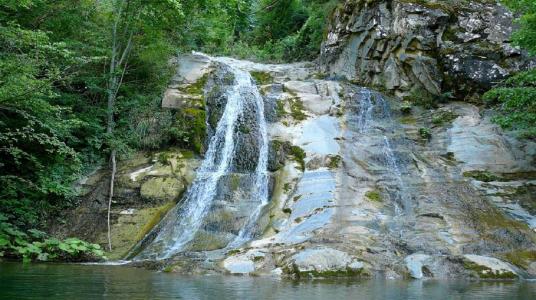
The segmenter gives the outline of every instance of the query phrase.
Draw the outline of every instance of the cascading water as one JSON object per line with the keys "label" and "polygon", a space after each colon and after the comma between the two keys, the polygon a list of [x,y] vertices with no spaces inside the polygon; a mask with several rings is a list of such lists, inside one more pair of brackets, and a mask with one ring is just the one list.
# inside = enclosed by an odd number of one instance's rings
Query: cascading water
{"label": "cascading water", "polygon": [[256,231],[257,220],[259,217],[263,208],[268,204],[269,197],[268,187],[269,175],[267,170],[269,145],[267,129],[264,113],[264,105],[262,97],[254,84],[251,89],[255,103],[257,113],[256,117],[259,127],[261,143],[258,163],[255,172],[255,186],[256,192],[252,194],[257,196],[259,200],[259,204],[254,211],[249,217],[244,227],[240,231],[235,240],[228,245],[227,248],[234,248],[243,244],[253,238]]}
{"label": "cascading water", "polygon": [[240,244],[252,237],[257,219],[262,209],[268,202],[268,175],[267,171],[268,149],[268,139],[262,98],[249,73],[235,68],[229,67],[234,76],[234,85],[225,92],[227,102],[214,134],[210,141],[203,163],[199,169],[195,180],[190,187],[181,204],[176,206],[167,214],[158,227],[159,231],[153,241],[134,258],[135,260],[156,259],[166,259],[179,252],[193,239],[200,228],[217,194],[217,186],[220,179],[231,172],[233,159],[235,155],[235,136],[237,132],[237,124],[240,117],[244,112],[245,101],[252,98],[255,103],[257,121],[259,125],[260,148],[255,180],[256,200],[261,202],[248,219],[248,221],[232,244]]}
{"label": "cascading water", "polygon": [[[360,93],[361,94],[359,106],[357,124],[358,132],[362,134],[370,133],[370,129],[371,125],[374,121],[374,113],[375,108],[379,108],[384,118],[391,122],[391,117],[390,110],[386,101],[379,94],[375,95],[374,100],[372,92],[367,89],[362,89]],[[400,166],[399,161],[394,152],[389,139],[386,135],[382,134],[382,154],[384,158],[387,169],[390,171],[394,178],[399,192],[398,195],[400,204],[402,205],[406,214],[410,214],[412,203],[404,183]],[[397,215],[402,214],[402,211],[399,206],[395,202],[395,208]]]}
{"label": "cascading water", "polygon": [[360,133],[365,133],[370,126],[373,119],[372,113],[374,106],[372,102],[372,98],[371,91],[367,89],[363,89],[361,92],[362,97],[360,103],[358,115],[358,129]]}

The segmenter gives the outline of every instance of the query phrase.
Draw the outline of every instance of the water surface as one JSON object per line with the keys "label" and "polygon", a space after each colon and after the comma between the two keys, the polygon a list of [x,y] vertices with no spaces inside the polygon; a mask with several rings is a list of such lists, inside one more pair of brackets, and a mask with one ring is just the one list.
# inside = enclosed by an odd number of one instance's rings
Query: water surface
{"label": "water surface", "polygon": [[416,299],[535,299],[536,291],[536,282],[463,282],[429,281],[377,280],[317,280],[295,281],[261,277],[211,276],[184,276],[119,266],[34,264],[0,263],[0,299],[194,299],[287,299],[351,299],[360,300],[389,299],[393,300]]}

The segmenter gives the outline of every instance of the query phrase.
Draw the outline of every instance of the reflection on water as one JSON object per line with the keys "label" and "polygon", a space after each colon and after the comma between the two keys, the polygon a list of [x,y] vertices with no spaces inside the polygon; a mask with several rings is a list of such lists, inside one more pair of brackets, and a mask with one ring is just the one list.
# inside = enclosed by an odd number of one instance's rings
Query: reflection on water
{"label": "reflection on water", "polygon": [[337,280],[293,281],[259,277],[212,276],[183,276],[149,271],[118,266],[56,265],[2,263],[0,267],[0,299],[150,299],[326,299],[365,299],[369,300],[384,299],[532,299],[536,293],[536,283],[526,282],[465,282],[374,280]]}

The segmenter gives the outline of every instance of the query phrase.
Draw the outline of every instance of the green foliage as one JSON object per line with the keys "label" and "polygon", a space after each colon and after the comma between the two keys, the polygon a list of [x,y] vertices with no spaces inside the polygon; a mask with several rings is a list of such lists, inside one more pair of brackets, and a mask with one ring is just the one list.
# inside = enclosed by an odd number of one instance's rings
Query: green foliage
{"label": "green foliage", "polygon": [[401,110],[402,114],[407,115],[411,114],[412,108],[412,106],[410,102],[404,102],[400,108],[400,112]]}
{"label": "green foliage", "polygon": [[[239,27],[242,32],[231,37],[229,32],[218,30],[219,36],[226,36],[221,40],[225,40],[215,52],[221,54],[234,56],[245,59],[261,61],[283,62],[314,59],[318,55],[321,43],[325,36],[327,20],[338,3],[338,0],[291,0],[287,1],[277,0],[262,0],[258,1],[248,1],[253,9],[250,13],[250,18],[243,19],[246,26]],[[205,47],[204,50],[210,52],[215,49]]]}
{"label": "green foliage", "polygon": [[520,13],[520,17],[516,20],[519,25],[519,29],[513,34],[513,39],[515,44],[528,50],[532,55],[536,55],[536,2],[532,0],[501,0],[505,5],[516,12]]}
{"label": "green foliage", "polygon": [[536,138],[536,68],[529,71],[520,73],[510,78],[500,85],[484,94],[483,99],[491,106],[495,107],[498,113],[493,120],[505,129],[515,130],[519,132],[520,136],[530,138]]}
{"label": "green foliage", "polygon": [[54,261],[58,260],[67,261],[77,261],[98,260],[105,259],[104,252],[99,245],[90,243],[74,238],[70,238],[63,240],[48,237],[46,233],[35,229],[31,229],[26,232],[20,230],[8,222],[8,218],[0,213],[0,257],[19,258],[26,262],[34,260],[45,261]]}
{"label": "green foliage", "polygon": [[206,136],[206,111],[202,109],[188,108],[177,112],[176,115],[176,119],[174,125],[169,130],[169,134],[171,138],[171,143],[186,149],[193,149],[195,152],[200,153],[204,152],[204,143]]}
{"label": "green foliage", "polygon": [[[201,14],[206,12],[197,11],[201,1],[187,0],[144,1],[138,0],[123,0],[125,21],[119,24],[119,30],[126,28],[125,24],[131,24],[133,44],[126,61],[127,68],[121,75],[123,83],[117,93],[117,104],[113,111],[115,121],[113,134],[105,134],[108,69],[111,53],[111,34],[115,18],[113,7],[118,5],[119,0],[79,0],[74,4],[67,0],[34,0],[14,1],[0,1],[0,145],[0,202],[0,212],[8,218],[8,222],[21,229],[45,228],[46,221],[59,215],[62,210],[75,204],[72,183],[85,172],[104,162],[110,149],[116,149],[121,159],[137,149],[154,149],[173,143],[174,135],[170,130],[174,115],[160,108],[161,95],[171,77],[173,70],[168,59],[179,50],[187,48],[181,46],[190,33],[185,34],[186,15],[191,11]],[[217,1],[207,1],[203,5],[208,6]]]}
{"label": "green foliage", "polygon": [[[483,99],[490,106],[496,108],[497,114],[493,120],[503,128],[517,131],[520,137],[531,138],[536,138],[536,69],[533,69],[516,74],[503,82],[493,89],[484,94]],[[502,0],[503,3],[521,15],[518,20],[519,28],[513,35],[513,40],[515,44],[524,48],[532,55],[536,55],[536,2],[532,0]]]}
{"label": "green foliage", "polygon": [[428,128],[426,128],[422,127],[424,128],[419,128],[419,132],[418,130],[419,136],[423,139],[428,140],[432,137],[431,130]]}
{"label": "green foliage", "polygon": [[272,40],[280,40],[299,30],[307,20],[308,14],[301,0],[290,0],[286,1],[278,0],[260,0],[260,8],[257,14],[257,24],[254,35],[256,40],[260,45]]}

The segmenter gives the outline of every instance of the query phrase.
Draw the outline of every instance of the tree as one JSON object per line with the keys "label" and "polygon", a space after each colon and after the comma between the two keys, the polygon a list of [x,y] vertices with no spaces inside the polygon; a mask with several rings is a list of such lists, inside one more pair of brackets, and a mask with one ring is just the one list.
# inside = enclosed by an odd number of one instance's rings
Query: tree
{"label": "tree", "polygon": [[136,43],[143,44],[143,36],[146,31],[151,32],[158,30],[165,30],[172,26],[170,20],[176,19],[170,15],[173,14],[182,15],[181,4],[178,0],[147,1],[141,0],[112,0],[111,5],[111,20],[112,18],[110,41],[111,46],[109,60],[109,68],[107,76],[107,84],[106,88],[107,100],[107,110],[106,132],[110,154],[111,175],[109,189],[107,221],[108,233],[108,249],[112,250],[110,218],[112,201],[114,194],[114,184],[116,172],[116,167],[117,153],[121,146],[121,141],[114,135],[115,121],[114,116],[116,112],[116,101],[129,65],[129,58]]}

